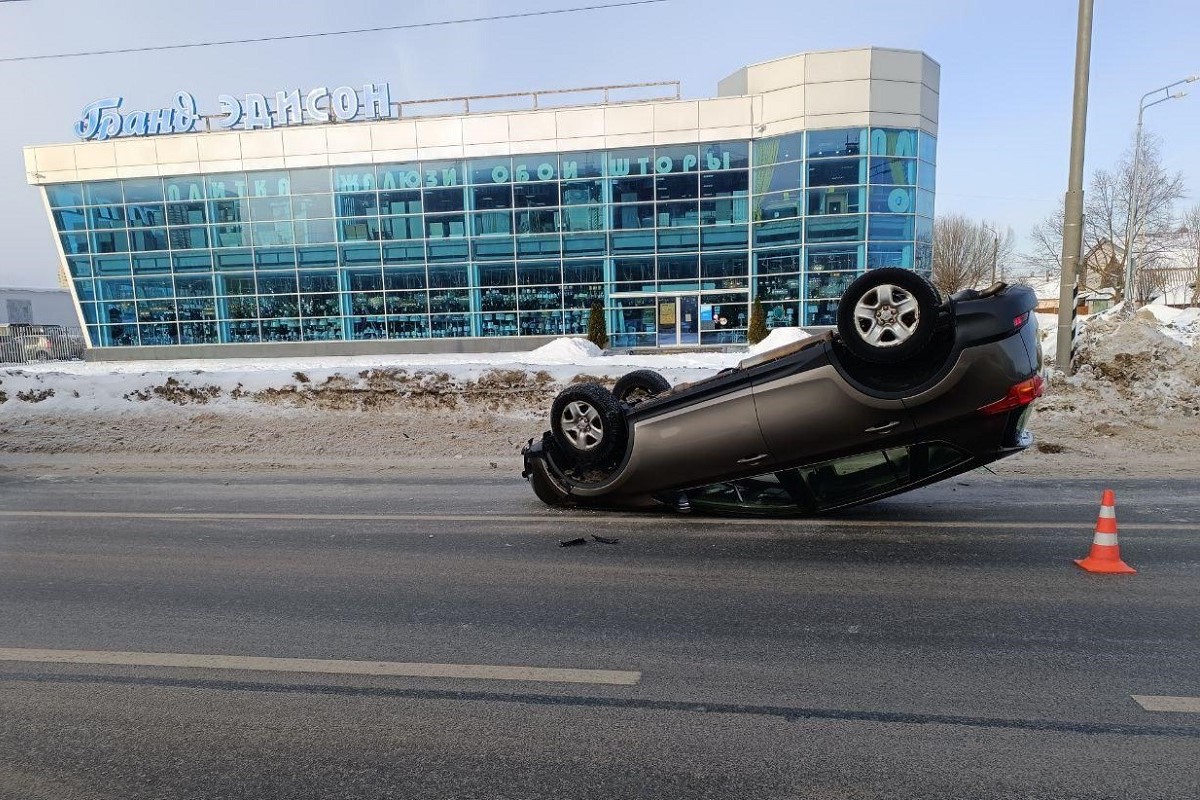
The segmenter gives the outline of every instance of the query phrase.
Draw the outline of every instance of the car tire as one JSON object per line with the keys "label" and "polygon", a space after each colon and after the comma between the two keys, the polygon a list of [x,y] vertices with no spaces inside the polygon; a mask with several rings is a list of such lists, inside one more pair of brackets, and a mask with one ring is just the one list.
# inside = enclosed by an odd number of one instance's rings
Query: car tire
{"label": "car tire", "polygon": [[608,466],[622,454],[627,436],[623,408],[611,391],[598,384],[586,383],[568,387],[557,396],[551,408],[551,430],[555,442],[563,453],[578,466],[593,468]]}
{"label": "car tire", "polygon": [[908,269],[891,267],[870,270],[858,278],[849,286],[839,302],[837,324],[840,340],[856,357],[876,363],[902,361],[917,354],[929,343],[936,326],[940,297],[936,289],[920,275]]}
{"label": "car tire", "polygon": [[632,406],[654,398],[671,388],[671,384],[660,374],[652,370],[644,369],[631,372],[621,377],[616,383],[612,392],[618,401],[627,405]]}

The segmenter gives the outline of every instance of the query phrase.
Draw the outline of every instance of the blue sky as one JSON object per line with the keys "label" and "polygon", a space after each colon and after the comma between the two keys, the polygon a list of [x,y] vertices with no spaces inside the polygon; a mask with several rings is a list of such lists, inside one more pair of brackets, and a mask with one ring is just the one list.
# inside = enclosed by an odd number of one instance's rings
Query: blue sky
{"label": "blue sky", "polygon": [[[0,286],[54,286],[56,263],[50,227],[37,190],[25,185],[22,145],[68,142],[82,106],[100,97],[123,95],[129,108],[162,108],[180,88],[193,92],[206,109],[220,93],[272,92],[282,88],[391,82],[394,100],[657,80],[682,80],[685,97],[714,96],[718,79],[747,64],[802,51],[873,45],[924,50],[942,65],[937,208],[1012,225],[1021,241],[1032,224],[1053,210],[1065,191],[1077,4],[1072,0],[1047,0],[820,3],[799,0],[672,0],[658,5],[422,30],[160,52],[0,64],[0,83],[8,95],[0,137]],[[186,4],[156,0],[28,0],[0,4],[0,56],[15,56],[334,30],[586,5],[599,0],[296,0],[268,3],[222,0]],[[1087,156],[1088,170],[1111,165],[1130,144],[1142,93],[1200,71],[1200,12],[1194,0],[1099,1],[1096,6]],[[1147,129],[1162,137],[1165,164],[1185,173],[1193,202],[1200,198],[1200,152],[1194,132],[1200,120],[1199,82],[1190,96],[1147,111]]]}

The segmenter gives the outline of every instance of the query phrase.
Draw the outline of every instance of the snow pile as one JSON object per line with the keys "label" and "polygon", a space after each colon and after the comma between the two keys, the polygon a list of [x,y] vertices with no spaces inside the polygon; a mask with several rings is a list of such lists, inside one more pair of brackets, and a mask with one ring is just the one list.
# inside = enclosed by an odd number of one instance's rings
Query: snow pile
{"label": "snow pile", "polygon": [[747,355],[756,355],[809,338],[810,334],[798,327],[777,327],[772,330],[765,339],[747,349]]}
{"label": "snow pile", "polygon": [[532,351],[528,356],[536,363],[554,363],[573,364],[580,363],[588,359],[602,356],[603,352],[600,348],[588,339],[575,337],[561,337]]}
{"label": "snow pile", "polygon": [[1200,415],[1200,348],[1180,341],[1164,333],[1162,324],[1156,317],[1140,314],[1129,319],[1111,318],[1095,321],[1086,327],[1079,346],[1077,375],[1083,380],[1092,379],[1115,388],[1122,400],[1130,402],[1135,412],[1153,414],[1181,413],[1188,416]]}

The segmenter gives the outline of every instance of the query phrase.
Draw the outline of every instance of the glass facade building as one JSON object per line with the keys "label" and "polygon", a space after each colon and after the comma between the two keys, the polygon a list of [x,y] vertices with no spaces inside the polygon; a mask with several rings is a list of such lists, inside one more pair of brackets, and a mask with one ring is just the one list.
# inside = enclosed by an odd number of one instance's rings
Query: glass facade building
{"label": "glass facade building", "polygon": [[491,156],[219,172],[47,183],[44,193],[91,346],[110,348],[292,342],[333,342],[553,336],[585,333],[590,306],[603,304],[613,347],[727,345],[745,342],[752,300],[761,299],[769,327],[833,325],[838,296],[862,270],[886,265],[930,270],[936,141],[922,128],[861,126],[796,130],[772,136],[704,140],[704,130],[692,131],[697,142]]}

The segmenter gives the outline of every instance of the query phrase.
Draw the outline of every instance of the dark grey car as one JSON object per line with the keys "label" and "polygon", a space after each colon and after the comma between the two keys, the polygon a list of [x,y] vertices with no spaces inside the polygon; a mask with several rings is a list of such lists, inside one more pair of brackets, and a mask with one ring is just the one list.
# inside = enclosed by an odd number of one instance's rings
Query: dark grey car
{"label": "dark grey car", "polygon": [[642,369],[622,378],[611,391],[597,384],[578,384],[562,391],[551,408],[551,430],[524,448],[524,472],[538,497],[548,504],[627,508],[692,508],[773,513],[818,513],[873,500],[940,480],[1023,450],[1032,442],[1024,426],[1031,402],[1042,393],[1040,346],[1032,313],[1037,300],[1029,287],[997,284],[984,291],[963,291],[945,300],[924,280],[910,270],[887,268],[867,272],[849,287],[839,306],[838,330],[745,359],[737,366],[702,381],[673,388],[658,374]]}

